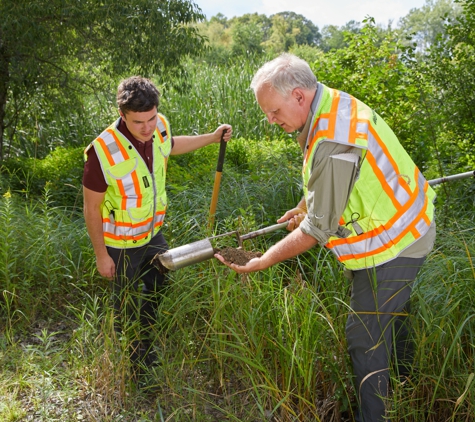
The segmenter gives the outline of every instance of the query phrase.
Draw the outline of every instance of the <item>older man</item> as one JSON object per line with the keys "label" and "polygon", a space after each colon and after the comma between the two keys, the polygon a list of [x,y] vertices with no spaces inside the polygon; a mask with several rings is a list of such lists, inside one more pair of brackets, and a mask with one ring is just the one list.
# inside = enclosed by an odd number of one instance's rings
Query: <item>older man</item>
{"label": "older man", "polygon": [[348,347],[354,370],[359,404],[358,421],[379,422],[388,420],[384,398],[388,395],[390,363],[394,360],[401,375],[408,374],[412,361],[412,343],[409,339],[407,317],[410,310],[410,293],[417,274],[433,245],[435,237],[434,208],[434,193],[391,129],[375,111],[351,95],[319,83],[307,63],[295,56],[286,53],[260,67],[251,83],[257,102],[271,124],[277,124],[287,133],[299,131],[298,141],[303,151],[303,185],[304,197],[296,207],[286,212],[277,222],[289,221],[289,234],[258,258],[254,258],[244,266],[226,263],[222,256],[216,255],[219,260],[237,272],[244,273],[263,270],[277,263],[302,253],[318,244],[330,249],[345,268],[352,282],[351,311],[347,321],[346,332]]}

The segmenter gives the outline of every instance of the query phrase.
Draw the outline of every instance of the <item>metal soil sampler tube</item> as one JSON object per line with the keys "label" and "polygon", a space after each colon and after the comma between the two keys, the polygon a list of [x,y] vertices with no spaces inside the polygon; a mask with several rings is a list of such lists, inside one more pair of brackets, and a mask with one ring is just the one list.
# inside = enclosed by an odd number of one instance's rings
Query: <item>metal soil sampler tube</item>
{"label": "metal soil sampler tube", "polygon": [[204,261],[214,257],[215,251],[209,239],[208,238],[195,242],[171,249],[164,253],[158,256],[162,265],[166,268],[173,271],[178,269]]}

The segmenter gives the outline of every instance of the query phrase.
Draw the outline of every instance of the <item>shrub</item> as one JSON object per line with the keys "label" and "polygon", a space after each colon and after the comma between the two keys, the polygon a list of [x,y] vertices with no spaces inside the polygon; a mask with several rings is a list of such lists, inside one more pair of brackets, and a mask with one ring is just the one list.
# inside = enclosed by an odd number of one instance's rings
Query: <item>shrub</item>
{"label": "shrub", "polygon": [[0,169],[2,180],[0,185],[3,189],[18,193],[27,198],[37,198],[41,197],[45,188],[49,189],[51,195],[50,199],[52,204],[59,206],[79,206],[82,200],[81,189],[81,182],[83,170],[83,147],[66,148],[58,147],[43,159],[17,157],[6,160]]}

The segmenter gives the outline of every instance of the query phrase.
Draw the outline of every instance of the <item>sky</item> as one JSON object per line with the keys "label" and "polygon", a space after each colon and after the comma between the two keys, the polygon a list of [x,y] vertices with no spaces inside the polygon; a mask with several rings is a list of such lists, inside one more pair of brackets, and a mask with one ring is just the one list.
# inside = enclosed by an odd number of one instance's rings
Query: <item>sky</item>
{"label": "sky", "polygon": [[321,29],[326,25],[332,25],[341,26],[352,20],[360,22],[368,15],[374,18],[376,23],[387,24],[392,20],[392,27],[396,26],[400,18],[405,16],[413,8],[420,8],[427,2],[423,0],[306,0],[193,0],[201,9],[208,19],[220,13],[229,18],[243,15],[247,13],[257,13],[269,16],[273,14],[285,11],[290,11],[302,15],[311,21]]}

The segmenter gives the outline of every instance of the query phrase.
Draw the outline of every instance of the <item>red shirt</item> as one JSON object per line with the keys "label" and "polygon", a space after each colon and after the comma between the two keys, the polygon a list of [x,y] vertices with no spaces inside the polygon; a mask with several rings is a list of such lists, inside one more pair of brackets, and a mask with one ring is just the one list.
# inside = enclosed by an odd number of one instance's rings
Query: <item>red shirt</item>
{"label": "red shirt", "polygon": [[[108,186],[104,177],[100,163],[94,148],[90,148],[87,153],[88,157],[87,161],[85,162],[82,183],[84,187],[96,192],[105,192]],[[124,121],[121,118],[118,125],[118,130],[126,137],[137,150],[145,162],[150,172],[153,172],[153,138],[146,142],[142,142],[135,139],[128,129]],[[173,146],[173,137],[172,139],[172,148]]]}

